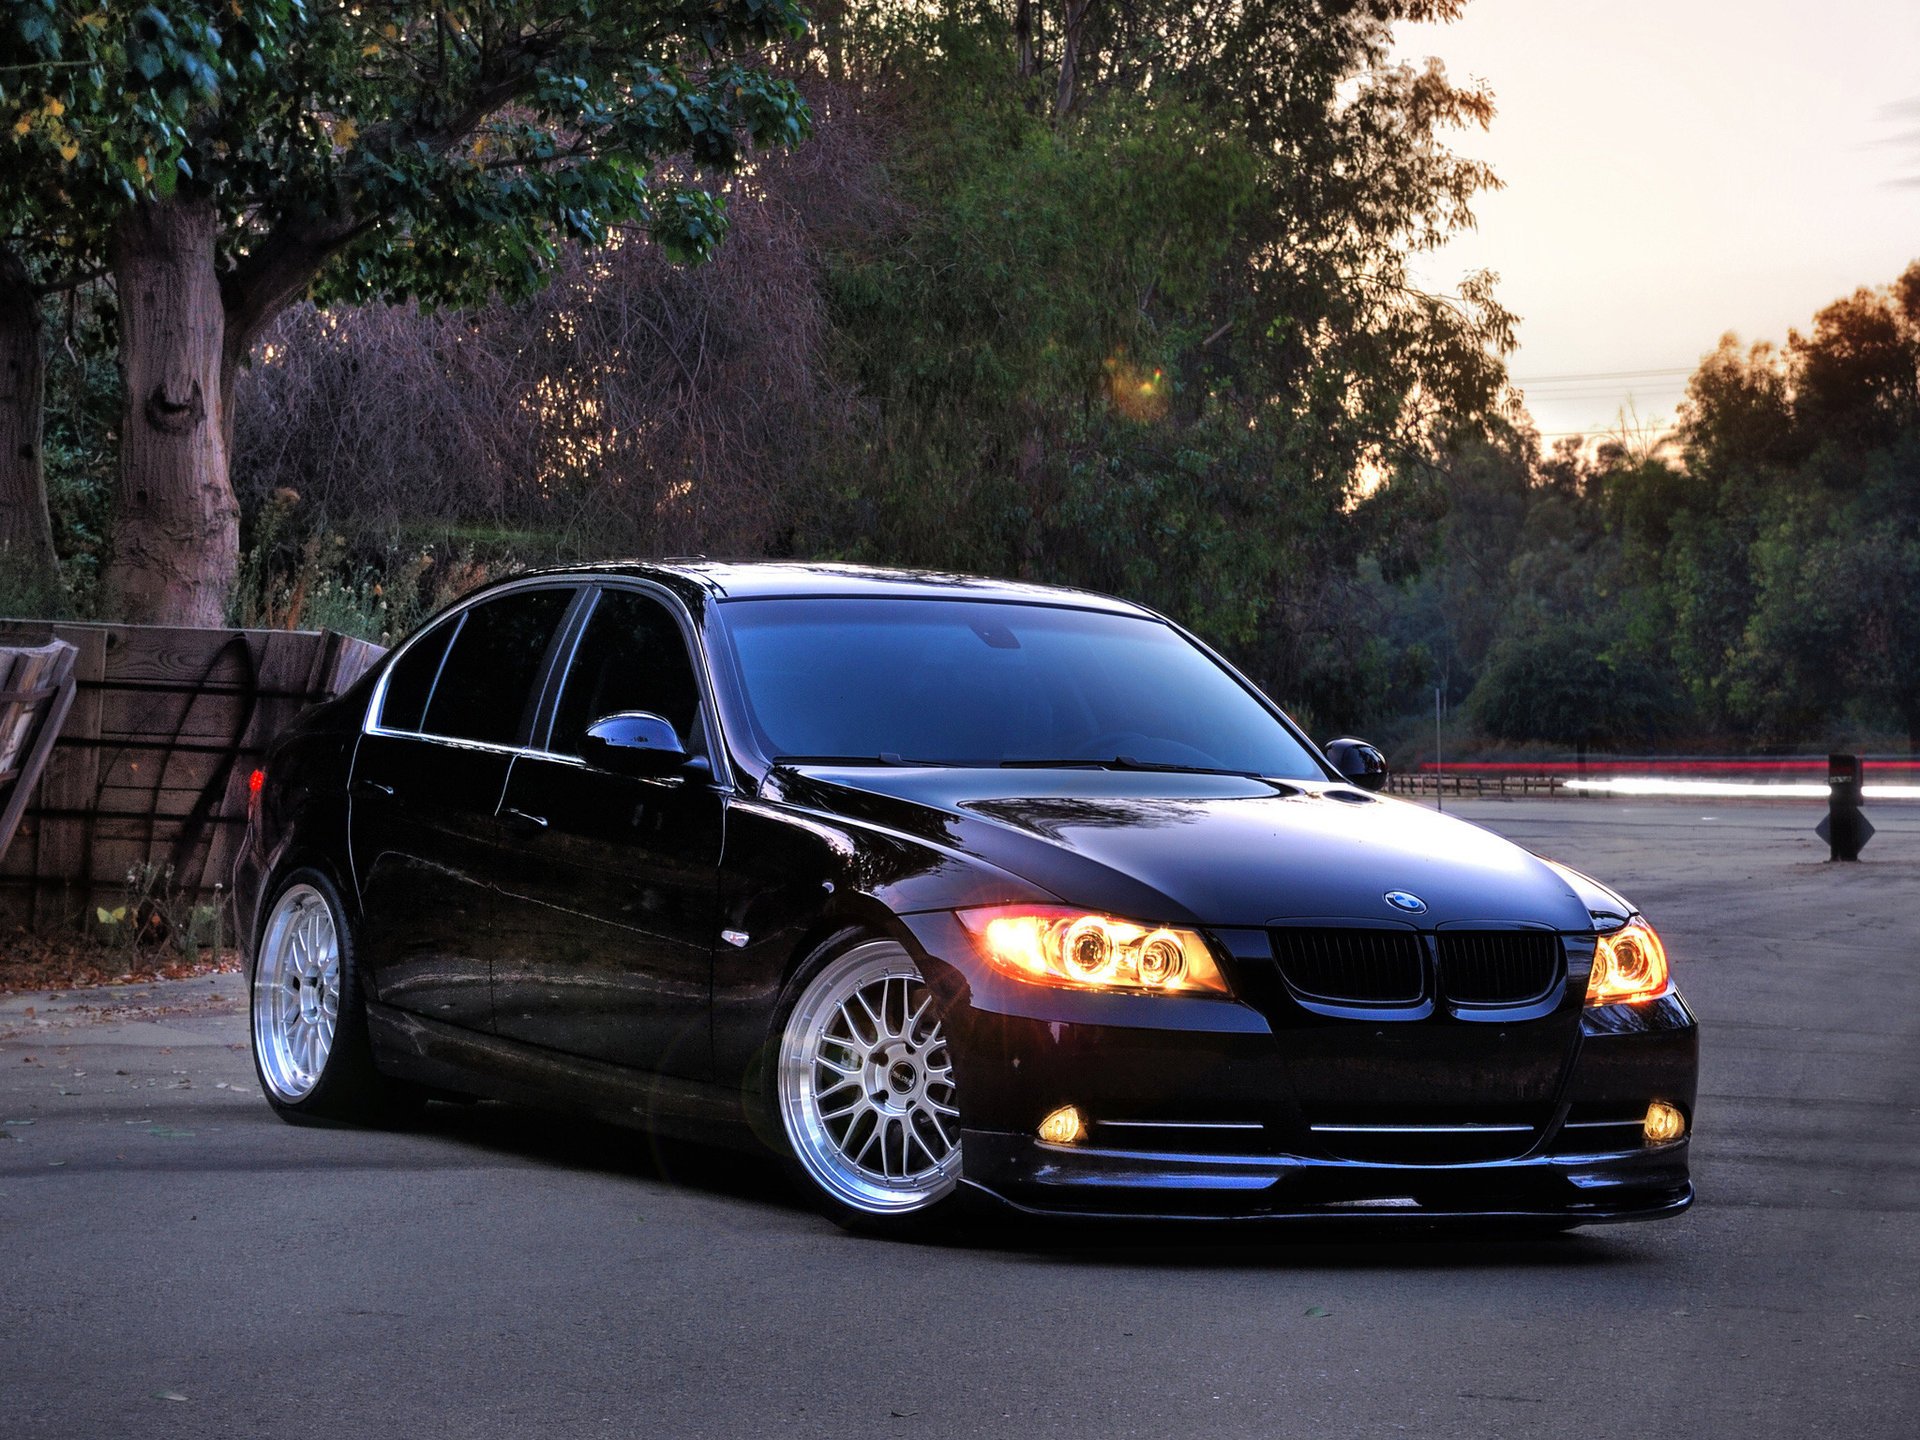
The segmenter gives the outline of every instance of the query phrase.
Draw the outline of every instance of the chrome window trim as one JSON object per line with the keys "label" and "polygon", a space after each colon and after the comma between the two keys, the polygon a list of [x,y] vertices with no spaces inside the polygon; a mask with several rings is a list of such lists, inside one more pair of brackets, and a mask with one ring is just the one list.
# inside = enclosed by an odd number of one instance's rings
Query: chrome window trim
{"label": "chrome window trim", "polygon": [[[418,630],[390,652],[379,680],[374,688],[362,726],[362,733],[395,738],[429,739],[493,751],[514,752],[521,748],[435,735],[425,731],[390,729],[378,724],[391,675],[403,656],[426,636],[458,617],[463,626],[466,613],[480,603],[522,590],[546,588],[580,588],[582,581],[574,577],[542,575],[512,581],[476,592],[461,599],[433,618],[433,623]],[[448,655],[456,634],[449,638]],[[428,696],[428,709],[431,703],[431,689]]]}
{"label": "chrome window trim", "polygon": [[[448,643],[448,655],[467,614],[475,605],[526,589],[571,589],[576,592],[561,625],[569,623],[586,590],[591,604],[576,626],[563,660],[559,656],[540,681],[543,700],[558,671],[558,684],[563,688],[577,648],[601,593],[610,588],[639,590],[663,604],[673,618],[693,659],[707,718],[709,764],[715,765],[714,789],[731,794],[735,788],[732,758],[720,716],[708,654],[686,604],[669,588],[641,577],[582,574],[546,574],[508,582],[461,599],[393,649],[371,696],[362,724],[362,734],[386,738],[420,740],[474,751],[559,762],[583,769],[591,769],[583,759],[535,746],[504,745],[440,735],[420,730],[391,729],[378,724],[391,674],[411,647],[449,623],[457,626]],[[545,740],[551,741],[551,715]],[[551,698],[557,703],[560,693],[557,689]]]}

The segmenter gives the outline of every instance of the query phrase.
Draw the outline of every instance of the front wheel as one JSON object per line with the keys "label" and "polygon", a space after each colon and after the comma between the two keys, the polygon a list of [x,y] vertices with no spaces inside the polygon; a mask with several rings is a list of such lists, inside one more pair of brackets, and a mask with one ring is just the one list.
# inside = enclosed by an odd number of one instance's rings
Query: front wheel
{"label": "front wheel", "polygon": [[354,939],[339,895],[331,881],[317,870],[303,869],[284,877],[269,908],[256,946],[250,994],[250,1029],[257,1074],[268,1102],[284,1120],[372,1120],[391,1115],[399,1092],[374,1069],[362,1007]]}
{"label": "front wheel", "polygon": [[777,1106],[789,1147],[800,1170],[835,1219],[851,1228],[896,1233],[919,1231],[954,1198],[960,1175],[960,1132],[953,1065],[936,998],[905,949],[891,940],[868,940],[808,964],[791,987],[795,994],[780,1031],[775,1080]]}

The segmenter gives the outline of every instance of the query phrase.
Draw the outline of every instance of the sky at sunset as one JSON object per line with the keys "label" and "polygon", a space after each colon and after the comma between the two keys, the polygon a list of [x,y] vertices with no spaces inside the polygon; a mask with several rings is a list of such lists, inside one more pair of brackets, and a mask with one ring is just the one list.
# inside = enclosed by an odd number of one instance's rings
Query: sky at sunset
{"label": "sky at sunset", "polygon": [[1441,57],[1456,82],[1477,78],[1492,86],[1499,111],[1490,132],[1457,134],[1454,148],[1492,162],[1507,188],[1478,202],[1479,229],[1419,265],[1426,284],[1447,290],[1469,269],[1498,271],[1503,302],[1521,316],[1520,347],[1510,367],[1543,434],[1613,432],[1626,405],[1645,423],[1670,419],[1688,373],[1724,332],[1779,342],[1823,305],[1858,286],[1887,284],[1920,255],[1920,0],[1473,0],[1455,25],[1402,27],[1402,54]]}

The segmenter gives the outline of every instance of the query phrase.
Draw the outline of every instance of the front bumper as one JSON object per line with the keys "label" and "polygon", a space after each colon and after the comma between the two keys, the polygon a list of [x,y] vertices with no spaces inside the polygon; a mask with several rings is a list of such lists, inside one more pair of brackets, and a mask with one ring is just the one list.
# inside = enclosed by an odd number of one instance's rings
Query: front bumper
{"label": "front bumper", "polygon": [[1099,1144],[1051,1147],[1027,1136],[967,1129],[962,1131],[966,1184],[1016,1208],[1038,1214],[1117,1218],[1242,1219],[1375,1223],[1383,1221],[1491,1219],[1581,1224],[1653,1219],[1678,1214],[1693,1202],[1684,1142],[1638,1153],[1568,1158],[1545,1156],[1468,1165],[1415,1167],[1280,1154],[1226,1157],[1143,1149],[1118,1150]]}
{"label": "front bumper", "polygon": [[[1687,1141],[1647,1145],[1639,1122],[1655,1098],[1678,1106],[1692,1129],[1698,1058],[1698,1025],[1677,992],[1648,1005],[1582,1010],[1585,974],[1572,974],[1555,1013],[1512,1024],[1456,1024],[1444,1013],[1406,1024],[1313,1014],[1248,983],[1260,1004],[1051,990],[1002,978],[973,959],[963,930],[948,916],[906,916],[930,981],[944,994],[960,1100],[965,1184],[1028,1212],[1085,1216],[1369,1222],[1481,1218],[1570,1225],[1662,1217],[1682,1212],[1692,1201]],[[1089,1133],[1071,1146],[1040,1142],[1035,1132],[1046,1114],[1067,1103],[1082,1111]],[[1225,937],[1241,978],[1264,962],[1259,931]]]}

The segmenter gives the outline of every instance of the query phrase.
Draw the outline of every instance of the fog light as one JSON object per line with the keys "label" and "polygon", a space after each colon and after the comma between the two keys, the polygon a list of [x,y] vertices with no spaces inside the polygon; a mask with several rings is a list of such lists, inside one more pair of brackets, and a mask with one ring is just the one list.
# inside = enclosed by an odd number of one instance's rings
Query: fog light
{"label": "fog light", "polygon": [[1644,1122],[1644,1134],[1646,1142],[1654,1145],[1670,1143],[1683,1137],[1686,1129],[1685,1120],[1677,1108],[1665,1101],[1654,1101],[1649,1105]]}
{"label": "fog light", "polygon": [[1070,1145],[1082,1139],[1086,1133],[1086,1125],[1079,1111],[1069,1104],[1049,1114],[1038,1127],[1038,1137],[1042,1142],[1058,1145]]}

